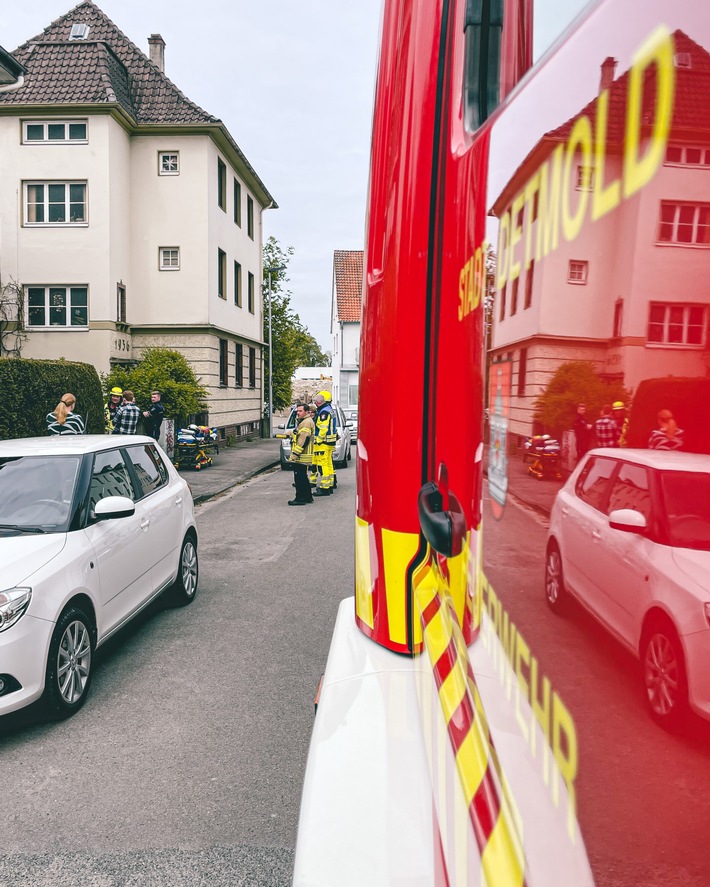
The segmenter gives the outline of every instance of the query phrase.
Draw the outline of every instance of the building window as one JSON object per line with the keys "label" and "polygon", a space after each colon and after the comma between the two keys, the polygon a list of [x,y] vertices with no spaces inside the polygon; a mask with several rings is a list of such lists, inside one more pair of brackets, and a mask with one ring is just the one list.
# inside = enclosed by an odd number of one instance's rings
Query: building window
{"label": "building window", "polygon": [[576,177],[575,186],[576,190],[583,190],[590,191],[593,189],[594,179],[594,167],[587,165],[579,165],[576,169]]}
{"label": "building window", "polygon": [[27,325],[32,328],[45,327],[88,327],[88,286],[53,286],[35,287],[31,286],[26,289],[27,297]]}
{"label": "building window", "polygon": [[525,287],[524,309],[530,308],[532,303],[532,290],[533,286],[535,263],[532,259],[526,274]]}
{"label": "building window", "polygon": [[242,201],[241,186],[240,182],[235,177],[234,182],[234,221],[240,228],[242,223],[241,214]]}
{"label": "building window", "polygon": [[668,145],[666,152],[665,165],[699,166],[706,167],[710,166],[710,147],[683,145]]}
{"label": "building window", "polygon": [[249,388],[256,388],[256,349],[251,347],[249,349]]}
{"label": "building window", "polygon": [[528,348],[522,348],[519,353],[518,376],[518,381],[517,394],[519,398],[525,396],[526,386],[527,366]]}
{"label": "building window", "polygon": [[671,202],[661,202],[658,242],[665,243],[690,244],[704,246],[710,245],[710,204],[683,204]]}
{"label": "building window", "polygon": [[568,283],[577,284],[586,284],[588,276],[588,261],[570,260],[568,267]]}
{"label": "building window", "polygon": [[227,268],[226,263],[226,253],[222,250],[218,248],[218,296],[223,299],[226,299],[226,272]]}
{"label": "building window", "polygon": [[250,271],[248,274],[248,311],[253,314],[255,311],[254,286],[254,276]]}
{"label": "building window", "polygon": [[507,282],[500,292],[500,306],[499,321],[503,321],[505,317],[506,304]]}
{"label": "building window", "polygon": [[159,175],[179,175],[179,152],[158,152],[158,169]]}
{"label": "building window", "polygon": [[511,293],[511,299],[510,316],[516,315],[517,310],[518,297],[519,283],[519,277],[512,282]]}
{"label": "building window", "polygon": [[235,343],[235,383],[236,387],[243,387],[243,345],[239,343]]}
{"label": "building window", "polygon": [[87,121],[24,121],[23,126],[23,144],[48,143],[84,143],[88,142],[87,131]]}
{"label": "building window", "polygon": [[227,340],[219,338],[219,363],[220,383],[220,387],[226,386],[228,383],[228,344]]}
{"label": "building window", "polygon": [[179,247],[159,247],[159,270],[164,271],[175,271],[180,269],[180,252]]}
{"label": "building window", "polygon": [[234,261],[234,302],[238,307],[242,307],[242,268],[240,262]]}
{"label": "building window", "polygon": [[348,402],[351,407],[358,407],[359,388],[359,384],[348,384]]}
{"label": "building window", "polygon": [[126,289],[125,285],[119,283],[117,286],[117,303],[116,320],[120,323],[126,323]]}
{"label": "building window", "polygon": [[614,306],[613,329],[612,334],[612,338],[620,338],[622,333],[623,305],[623,299],[617,299]]}
{"label": "building window", "polygon": [[221,209],[226,212],[226,165],[219,157],[217,161],[218,179],[218,204]]}
{"label": "building window", "polygon": [[249,196],[247,196],[247,231],[249,238],[254,239],[254,206],[253,199]]}
{"label": "building window", "polygon": [[66,183],[50,182],[25,182],[24,186],[25,200],[25,225],[41,225],[86,224],[87,220],[86,182],[70,182]]}
{"label": "building window", "polygon": [[705,332],[707,323],[707,306],[672,303],[653,303],[649,304],[649,317],[647,337],[648,344],[678,345],[700,347],[704,345],[706,338]]}

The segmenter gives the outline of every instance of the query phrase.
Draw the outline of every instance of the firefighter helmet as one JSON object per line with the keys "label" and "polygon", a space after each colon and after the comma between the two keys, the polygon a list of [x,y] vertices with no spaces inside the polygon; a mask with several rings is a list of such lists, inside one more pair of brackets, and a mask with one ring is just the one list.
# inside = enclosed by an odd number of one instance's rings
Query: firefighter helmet
{"label": "firefighter helmet", "polygon": [[323,391],[318,392],[318,395],[322,396],[324,399],[326,403],[330,403],[332,401],[332,397],[331,393],[325,390],[321,390]]}
{"label": "firefighter helmet", "polygon": [[111,389],[110,394],[113,395],[122,395],[123,391],[122,389],[116,386],[115,386]]}

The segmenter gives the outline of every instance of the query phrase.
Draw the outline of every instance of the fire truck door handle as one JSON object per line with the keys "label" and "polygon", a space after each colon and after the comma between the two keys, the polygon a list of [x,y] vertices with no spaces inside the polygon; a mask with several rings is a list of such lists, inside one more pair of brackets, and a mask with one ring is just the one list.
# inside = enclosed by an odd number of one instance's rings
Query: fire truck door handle
{"label": "fire truck door handle", "polygon": [[438,553],[446,557],[452,557],[461,553],[466,533],[466,522],[464,513],[456,497],[449,490],[448,497],[448,510],[443,510],[443,498],[436,482],[427,482],[420,490],[418,500],[419,520],[421,529],[430,546]]}

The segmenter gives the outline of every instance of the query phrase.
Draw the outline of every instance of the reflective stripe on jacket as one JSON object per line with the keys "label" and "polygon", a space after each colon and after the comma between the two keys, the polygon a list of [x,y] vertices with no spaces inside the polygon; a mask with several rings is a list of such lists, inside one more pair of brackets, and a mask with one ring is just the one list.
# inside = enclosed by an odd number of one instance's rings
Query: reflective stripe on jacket
{"label": "reflective stripe on jacket", "polygon": [[329,404],[324,404],[319,410],[316,417],[316,424],[317,434],[316,445],[335,446],[337,439],[336,428],[337,422],[331,407]]}
{"label": "reflective stripe on jacket", "polygon": [[313,458],[313,441],[315,429],[313,420],[307,415],[299,424],[297,428],[292,435],[292,443],[290,461],[308,465],[312,464]]}

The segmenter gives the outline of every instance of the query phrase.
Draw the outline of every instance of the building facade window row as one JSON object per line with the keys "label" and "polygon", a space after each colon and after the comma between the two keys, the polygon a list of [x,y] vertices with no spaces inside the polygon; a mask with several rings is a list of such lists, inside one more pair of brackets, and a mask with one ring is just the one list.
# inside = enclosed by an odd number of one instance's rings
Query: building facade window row
{"label": "building facade window row", "polygon": [[[229,344],[227,339],[219,338],[219,363],[220,387],[229,387]],[[236,342],[234,352],[234,385],[238,388],[244,387],[245,349],[242,343]],[[251,390],[256,388],[257,376],[256,372],[257,362],[257,351],[255,347],[247,346],[246,350],[247,355],[248,386]]]}

